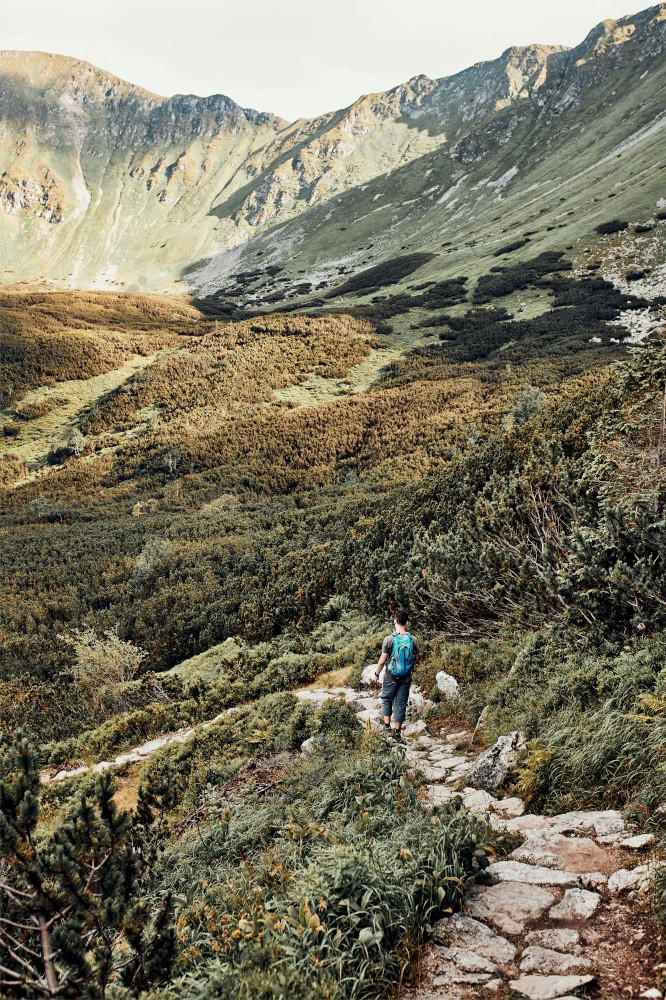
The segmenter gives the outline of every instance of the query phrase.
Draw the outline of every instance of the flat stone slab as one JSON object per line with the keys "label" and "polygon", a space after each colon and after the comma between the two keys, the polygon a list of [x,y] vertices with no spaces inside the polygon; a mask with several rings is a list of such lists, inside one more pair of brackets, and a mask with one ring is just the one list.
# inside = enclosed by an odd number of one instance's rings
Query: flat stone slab
{"label": "flat stone slab", "polygon": [[623,868],[613,873],[608,880],[608,891],[612,894],[618,894],[630,890],[645,891],[649,886],[655,868],[643,863],[629,870]]}
{"label": "flat stone slab", "polygon": [[509,985],[512,990],[525,996],[532,1000],[556,1000],[556,998],[564,998],[565,994],[575,989],[593,982],[595,978],[591,975],[569,976],[552,976],[528,975],[516,980],[510,981]]}
{"label": "flat stone slab", "polygon": [[497,934],[485,924],[471,917],[464,914],[457,913],[436,923],[434,930],[445,939],[450,947],[468,949],[485,958],[499,966],[509,965],[513,960],[517,951],[516,947],[505,938]]}
{"label": "flat stone slab", "polygon": [[427,802],[432,806],[436,806],[444,804],[452,800],[457,794],[455,790],[445,785],[431,784],[425,785]]}
{"label": "flat stone slab", "polygon": [[532,865],[510,860],[511,861],[501,861],[490,865],[486,870],[486,874],[502,881],[523,883],[529,885],[574,886],[579,880],[577,873],[568,872],[536,865]]}
{"label": "flat stone slab", "polygon": [[381,702],[379,699],[368,697],[362,697],[355,700],[354,705],[357,711],[366,711],[370,710],[375,711],[379,711],[381,707]]}
{"label": "flat stone slab", "polygon": [[579,874],[593,872],[605,866],[609,860],[608,852],[593,840],[585,837],[566,837],[562,834],[549,831],[536,831],[518,848],[511,853],[510,858],[529,864],[555,868]]}
{"label": "flat stone slab", "polygon": [[467,759],[458,757],[450,757],[441,760],[434,764],[424,762],[421,766],[424,775],[427,780],[432,781],[442,780],[454,769],[462,764],[467,765]]}
{"label": "flat stone slab", "polygon": [[492,886],[474,887],[467,894],[465,902],[468,915],[480,921],[490,924],[503,934],[521,934],[528,923],[537,919],[556,902],[557,896],[552,892],[540,886],[519,883],[501,882]]}
{"label": "flat stone slab", "polygon": [[549,915],[552,919],[561,920],[572,920],[589,919],[599,906],[601,900],[599,894],[580,888],[572,888],[566,890],[561,901],[550,909]]}
{"label": "flat stone slab", "polygon": [[569,954],[579,954],[581,950],[579,933],[573,929],[557,928],[547,928],[529,932],[525,937],[526,945],[538,946]]}
{"label": "flat stone slab", "polygon": [[518,817],[524,814],[525,810],[525,806],[523,800],[517,797],[512,797],[501,799],[495,799],[492,806],[492,811],[501,818],[509,819]]}
{"label": "flat stone slab", "polygon": [[562,834],[571,833],[600,837],[625,831],[625,824],[619,812],[614,810],[592,811],[574,811],[549,817],[532,814],[527,814],[507,821],[505,827],[508,831],[526,835],[531,830],[548,830],[549,832]]}
{"label": "flat stone slab", "polygon": [[372,726],[379,729],[383,724],[378,711],[374,710],[364,710],[366,711],[357,712],[356,716],[360,723],[365,726],[369,723]]}
{"label": "flat stone slab", "polygon": [[650,833],[646,834],[638,835],[620,840],[618,844],[622,847],[634,850],[641,850],[655,842],[655,835]]}
{"label": "flat stone slab", "polygon": [[430,956],[430,965],[435,974],[432,981],[433,985],[437,987],[453,985],[483,985],[496,976],[499,971],[498,967],[491,961],[476,953],[465,948],[453,947],[443,947],[435,945]]}
{"label": "flat stone slab", "polygon": [[592,973],[594,964],[588,959],[579,955],[567,954],[549,948],[536,945],[528,946],[523,952],[519,967],[522,972],[544,975],[567,975]]}
{"label": "flat stone slab", "polygon": [[565,833],[593,833],[599,836],[620,832],[625,829],[625,824],[620,813],[616,810],[592,811],[574,811],[549,818],[549,825],[554,832]]}
{"label": "flat stone slab", "polygon": [[421,751],[429,751],[436,741],[433,738],[426,734],[421,734],[411,743],[412,749]]}
{"label": "flat stone slab", "polygon": [[461,795],[464,808],[476,814],[481,815],[487,813],[492,805],[496,801],[492,795],[482,789],[464,788]]}

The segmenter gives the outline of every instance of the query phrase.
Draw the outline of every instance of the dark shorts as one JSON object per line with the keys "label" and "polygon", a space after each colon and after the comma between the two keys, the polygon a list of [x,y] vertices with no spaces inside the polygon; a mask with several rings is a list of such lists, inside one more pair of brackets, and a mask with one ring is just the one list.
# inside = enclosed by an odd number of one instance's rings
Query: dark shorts
{"label": "dark shorts", "polygon": [[381,712],[384,717],[393,715],[394,722],[404,723],[412,677],[411,673],[403,677],[395,677],[386,670],[383,682],[381,694],[382,707]]}

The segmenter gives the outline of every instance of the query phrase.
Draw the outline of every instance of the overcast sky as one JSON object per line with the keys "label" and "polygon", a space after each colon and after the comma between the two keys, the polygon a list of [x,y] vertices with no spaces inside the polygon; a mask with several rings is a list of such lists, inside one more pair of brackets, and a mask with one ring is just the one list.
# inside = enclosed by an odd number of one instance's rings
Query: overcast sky
{"label": "overcast sky", "polygon": [[576,45],[599,20],[619,17],[649,5],[629,0],[455,0],[239,0],[24,0],[20,3],[3,4],[0,37],[0,48],[35,49],[80,57],[161,95],[224,93],[242,105],[278,114],[290,120],[343,107],[364,93],[387,89],[421,72],[436,78],[454,73],[478,61],[496,58],[507,46],[534,43]]}

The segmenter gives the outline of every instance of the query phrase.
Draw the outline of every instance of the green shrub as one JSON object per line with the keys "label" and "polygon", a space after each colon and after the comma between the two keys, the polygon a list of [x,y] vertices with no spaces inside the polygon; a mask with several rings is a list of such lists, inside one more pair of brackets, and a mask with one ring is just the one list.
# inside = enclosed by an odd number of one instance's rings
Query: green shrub
{"label": "green shrub", "polygon": [[399,754],[387,754],[380,740],[367,736],[360,747],[331,754],[327,748],[291,765],[269,805],[253,795],[234,802],[232,809],[219,802],[217,819],[199,832],[169,846],[159,866],[158,894],[173,892],[182,900],[178,922],[180,943],[179,976],[164,995],[172,999],[196,996],[270,996],[271,989],[308,1000],[321,995],[331,998],[376,997],[392,991],[409,975],[411,960],[441,913],[459,907],[465,885],[488,863],[483,845],[492,843],[492,836],[482,822],[446,806],[428,814],[420,802],[415,786],[406,779]]}
{"label": "green shrub", "polygon": [[617,219],[615,219],[608,222],[597,225],[595,231],[600,234],[605,235],[624,231],[629,228],[629,223],[625,221]]}

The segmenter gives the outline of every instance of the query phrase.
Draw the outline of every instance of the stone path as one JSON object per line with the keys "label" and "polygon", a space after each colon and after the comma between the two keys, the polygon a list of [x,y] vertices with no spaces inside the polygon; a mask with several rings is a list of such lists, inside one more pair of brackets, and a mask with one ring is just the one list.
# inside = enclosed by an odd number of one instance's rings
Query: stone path
{"label": "stone path", "polygon": [[[575,811],[553,816],[526,813],[523,800],[497,790],[522,747],[521,734],[510,734],[476,758],[467,753],[474,734],[467,731],[430,735],[424,718],[433,706],[414,685],[409,700],[404,751],[409,766],[424,777],[424,796],[431,809],[460,795],[463,808],[486,819],[492,827],[514,835],[518,844],[508,857],[487,867],[483,883],[467,890],[462,913],[438,921],[435,940],[426,947],[418,985],[406,990],[407,1000],[466,1000],[513,995],[534,1000],[573,1000],[571,992],[588,986],[598,998],[619,995],[657,1000],[662,994],[656,984],[660,953],[645,896],[658,861],[652,856],[654,836],[629,830],[619,811]],[[373,666],[364,672],[365,691],[344,687],[310,687],[293,692],[316,710],[331,698],[343,699],[354,708],[360,723],[381,728],[379,693],[372,683]],[[196,731],[192,727],[167,734],[108,761],[57,773],[43,772],[42,782],[57,781],[89,771],[99,771],[143,760],[167,743],[186,740]],[[216,725],[237,709],[229,709],[195,729]],[[312,751],[314,738],[303,743],[302,752]]]}
{"label": "stone path", "polygon": [[[524,744],[521,734],[511,733],[478,757],[467,754],[474,735],[467,731],[429,735],[424,719],[405,725],[406,759],[425,779],[424,793],[432,808],[460,796],[464,808],[486,819],[493,828],[512,834],[521,841],[507,858],[489,865],[483,883],[466,892],[463,912],[438,921],[435,941],[426,947],[418,985],[406,991],[407,1000],[468,1000],[510,995],[535,1000],[572,1000],[571,992],[589,989],[596,996],[660,997],[655,968],[661,956],[645,895],[658,862],[651,856],[654,835],[633,833],[616,810],[574,811],[550,817],[526,813],[523,800],[498,792]],[[355,702],[360,721],[380,726],[376,691]],[[428,713],[429,704],[416,688],[411,696],[412,714]],[[437,675],[439,687],[455,696],[450,677]],[[373,670],[364,671],[365,682],[372,683]]]}

